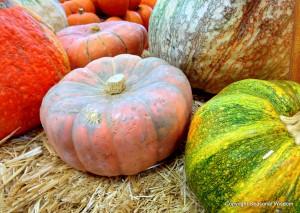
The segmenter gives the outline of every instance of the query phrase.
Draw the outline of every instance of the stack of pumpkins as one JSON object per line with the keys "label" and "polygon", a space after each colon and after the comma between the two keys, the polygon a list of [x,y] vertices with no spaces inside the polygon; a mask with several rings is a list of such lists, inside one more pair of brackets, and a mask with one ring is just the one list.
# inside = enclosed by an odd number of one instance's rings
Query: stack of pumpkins
{"label": "stack of pumpkins", "polygon": [[[170,155],[187,136],[185,165],[188,184],[208,212],[266,212],[280,209],[287,212],[300,212],[299,176],[300,150],[300,84],[289,80],[289,66],[292,42],[294,1],[235,1],[159,0],[152,12],[148,32],[140,23],[109,21],[66,27],[67,20],[60,27],[27,9],[15,5],[16,0],[0,0],[0,47],[3,53],[0,59],[0,139],[13,135],[19,135],[35,127],[41,122],[51,144],[63,161],[80,170],[106,176],[136,174]],[[83,13],[99,11],[111,17],[116,16],[125,20],[138,16],[131,10],[144,1],[91,1],[94,10],[83,7],[89,1],[72,0],[61,3],[69,17],[79,9],[67,11],[66,5],[82,2]],[[192,88],[197,88],[216,95],[197,111],[190,122],[192,107]],[[140,57],[149,36],[149,50],[151,57],[144,59]],[[113,13],[105,8],[110,2],[127,4],[114,9]],[[61,5],[55,0],[55,7],[59,6],[61,11]]]}
{"label": "stack of pumpkins", "polygon": [[152,10],[156,4],[156,0],[117,0],[113,1],[109,0],[59,0],[59,1],[64,9],[68,19],[68,22],[70,26],[97,22],[117,20],[123,20],[137,23],[143,25],[147,30],[149,23],[149,19],[152,13]]}

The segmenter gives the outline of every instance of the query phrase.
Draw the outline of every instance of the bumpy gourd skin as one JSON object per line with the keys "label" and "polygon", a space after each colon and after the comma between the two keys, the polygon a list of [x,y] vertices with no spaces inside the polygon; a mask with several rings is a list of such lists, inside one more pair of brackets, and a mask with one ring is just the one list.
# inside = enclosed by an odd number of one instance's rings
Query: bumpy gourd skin
{"label": "bumpy gourd skin", "polygon": [[[268,81],[248,79],[231,84],[200,108],[196,113],[192,121],[189,131],[186,149],[186,172],[189,185],[208,212],[261,212],[274,211],[279,208],[289,212],[300,212],[300,184],[299,180],[300,146],[296,145],[294,137],[288,132],[286,126],[280,119],[280,115],[291,116],[300,111],[300,85],[290,81]],[[281,203],[286,202],[284,207],[275,202]],[[265,155],[271,151],[270,156]],[[257,204],[265,206],[252,206]]]}
{"label": "bumpy gourd skin", "polygon": [[71,70],[68,58],[65,51],[53,32],[46,26],[42,22],[39,18],[24,8],[18,7],[5,8],[11,6],[7,1],[3,1],[0,5],[0,76],[0,140],[16,130],[15,135],[24,133],[40,124],[39,111],[42,99],[46,92],[66,74]]}

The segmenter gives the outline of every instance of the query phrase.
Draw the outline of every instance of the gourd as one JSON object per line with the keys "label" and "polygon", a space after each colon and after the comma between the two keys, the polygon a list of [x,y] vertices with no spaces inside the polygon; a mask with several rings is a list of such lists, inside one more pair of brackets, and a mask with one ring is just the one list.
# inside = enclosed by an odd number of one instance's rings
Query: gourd
{"label": "gourd", "polygon": [[185,166],[188,185],[205,208],[207,212],[274,212],[279,208],[284,212],[299,212],[300,208],[299,180],[300,146],[300,139],[299,135],[300,129],[300,85],[293,81],[277,80],[272,81],[253,79],[247,79],[232,83],[198,109],[193,118],[189,129],[185,154]]}
{"label": "gourd", "polygon": [[289,79],[290,56],[292,43],[293,22],[293,12],[295,4],[294,0],[281,1],[277,0],[273,1],[233,1],[195,0],[177,0],[171,1],[165,0],[161,0],[156,3],[150,19],[150,24],[148,32],[150,56],[159,57],[165,60],[172,65],[178,67],[187,75],[192,87],[201,89],[214,94],[232,82],[248,78],[267,79]]}
{"label": "gourd", "polygon": [[41,17],[44,21],[45,22],[56,32],[68,26],[68,23],[66,15],[63,8],[57,0],[42,0],[44,1],[38,0],[10,0],[16,5],[17,5],[25,7],[31,10]]}
{"label": "gourd", "polygon": [[14,135],[19,135],[39,125],[40,123],[39,110],[43,97],[50,88],[62,78],[66,73],[70,72],[70,66],[67,55],[61,44],[53,31],[45,25],[42,19],[28,9],[18,6],[13,6],[10,1],[0,0],[0,51],[2,56],[0,58],[0,136],[0,140],[14,132]]}
{"label": "gourd", "polygon": [[71,65],[72,69],[86,66],[90,62],[101,57],[110,56],[110,57],[126,53],[136,55],[141,55],[146,44],[147,40],[147,30],[141,25],[134,23],[122,21],[107,21],[109,22],[94,23],[83,25],[72,26],[65,28],[56,34],[67,52]]}
{"label": "gourd", "polygon": [[40,114],[42,124],[50,143],[62,160],[77,169],[105,176],[130,175],[137,174],[173,153],[185,137],[192,109],[192,96],[190,84],[185,76],[179,69],[172,66],[160,59],[151,57],[143,59],[138,56],[127,54],[121,54],[114,57],[104,57],[93,61],[83,68],[76,69],[64,77],[60,82],[50,89],[43,99]]}

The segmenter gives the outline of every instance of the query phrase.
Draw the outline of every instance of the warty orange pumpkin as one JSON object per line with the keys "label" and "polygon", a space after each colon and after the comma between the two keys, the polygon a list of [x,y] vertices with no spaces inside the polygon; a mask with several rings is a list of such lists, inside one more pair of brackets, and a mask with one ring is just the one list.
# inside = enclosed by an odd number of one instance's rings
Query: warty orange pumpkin
{"label": "warty orange pumpkin", "polygon": [[190,85],[186,77],[181,70],[170,65],[161,59],[150,57],[145,59],[129,54],[122,54],[114,57],[104,57],[93,61],[83,68],[76,69],[67,75],[47,93],[43,100],[40,112],[41,121],[49,141],[62,160],[77,169],[105,176],[130,175],[137,174],[165,158],[174,152],[186,134],[192,109],[192,94]]}
{"label": "warty orange pumpkin", "polygon": [[39,110],[43,96],[45,95],[49,88],[59,81],[64,75],[70,71],[70,65],[65,51],[54,33],[48,26],[44,25],[41,18],[33,14],[27,9],[22,7],[10,5],[9,1],[3,0],[0,3],[0,50],[1,54],[0,61],[0,133],[0,140],[16,130],[15,135],[23,133],[31,129],[40,124],[39,114]]}
{"label": "warty orange pumpkin", "polygon": [[90,62],[96,59],[107,56],[114,56],[126,53],[136,55],[141,55],[146,44],[147,40],[147,31],[142,25],[124,21],[108,21],[110,22],[95,23],[83,25],[72,26],[65,28],[57,33],[58,38],[62,43],[68,55],[72,69],[86,66]]}

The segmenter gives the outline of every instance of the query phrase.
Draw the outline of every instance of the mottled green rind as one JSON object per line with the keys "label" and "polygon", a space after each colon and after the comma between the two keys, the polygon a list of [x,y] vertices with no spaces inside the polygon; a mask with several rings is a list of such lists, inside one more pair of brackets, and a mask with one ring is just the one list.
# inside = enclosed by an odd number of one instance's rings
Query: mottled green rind
{"label": "mottled green rind", "polygon": [[[199,200],[208,212],[264,212],[278,208],[275,204],[270,207],[250,207],[250,202],[291,202],[293,206],[279,207],[289,212],[300,212],[300,184],[299,180],[300,174],[299,166],[300,160],[300,146],[296,145],[291,134],[287,132],[286,125],[279,119],[279,115],[292,116],[300,110],[300,85],[290,81],[268,81],[248,79],[229,85],[197,111],[192,121],[189,132],[186,149],[186,172],[188,184]],[[248,202],[248,205],[240,208],[227,206],[228,202]],[[271,150],[275,152],[264,161],[263,157]]]}

